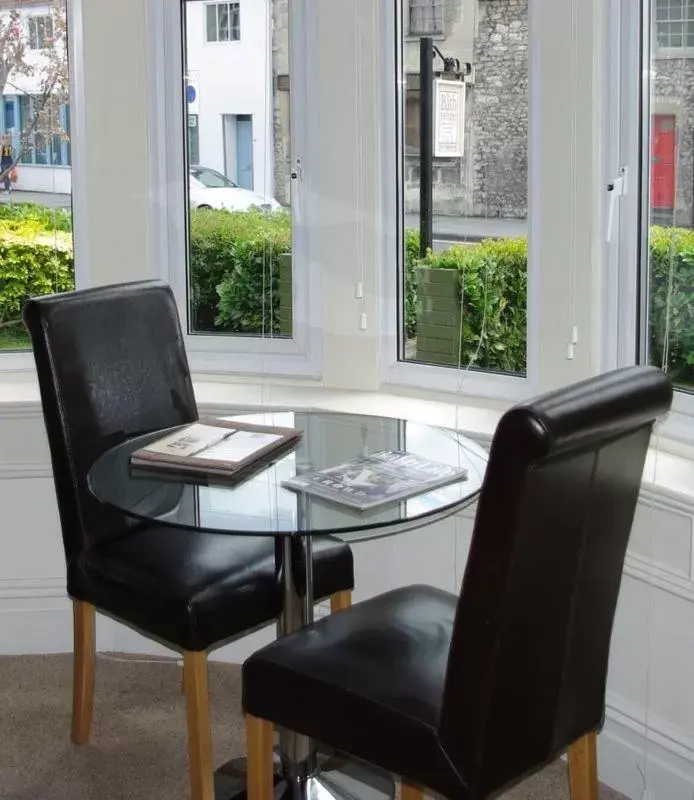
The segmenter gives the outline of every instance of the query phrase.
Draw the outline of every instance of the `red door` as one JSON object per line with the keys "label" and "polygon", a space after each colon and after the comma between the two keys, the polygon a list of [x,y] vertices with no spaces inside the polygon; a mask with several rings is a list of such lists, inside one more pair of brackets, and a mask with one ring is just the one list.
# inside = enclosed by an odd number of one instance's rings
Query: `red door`
{"label": "red door", "polygon": [[676,134],[676,120],[675,115],[665,114],[656,114],[653,118],[651,153],[651,208],[656,209],[662,209],[673,210],[675,203],[675,156]]}

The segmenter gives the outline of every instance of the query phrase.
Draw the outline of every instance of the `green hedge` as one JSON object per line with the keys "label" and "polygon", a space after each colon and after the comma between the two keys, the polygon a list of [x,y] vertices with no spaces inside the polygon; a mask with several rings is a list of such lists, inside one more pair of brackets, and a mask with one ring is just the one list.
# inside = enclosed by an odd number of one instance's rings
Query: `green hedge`
{"label": "green hedge", "polygon": [[291,250],[291,222],[289,214],[285,211],[269,214],[256,210],[229,213],[225,211],[198,210],[191,213],[190,258],[191,290],[195,329],[201,331],[217,331],[261,334],[268,333],[268,320],[272,319],[273,333],[279,334],[279,307],[278,278],[281,254]]}
{"label": "green hedge", "polygon": [[[527,243],[524,238],[489,240],[473,245],[458,245],[439,252],[430,252],[424,260],[410,256],[407,262],[406,317],[409,321],[416,306],[416,282],[412,273],[416,265],[445,269],[454,269],[459,272],[463,312],[461,347],[461,363],[488,370],[522,373],[526,371],[526,347]],[[408,244],[411,249],[417,245],[416,233]]]}
{"label": "green hedge", "polygon": [[[206,210],[191,212],[190,263],[192,303],[196,330],[269,334],[267,320],[272,317],[274,334],[279,333],[278,278],[281,254],[291,250],[291,222],[288,212],[269,214],[258,211],[232,213]],[[405,231],[405,325],[408,338],[417,337],[417,286],[414,272],[418,265],[458,270],[465,296],[462,361],[481,368],[523,373],[526,367],[527,246],[524,239],[491,240],[471,245],[460,245],[419,258],[419,231]],[[20,319],[22,305],[31,295],[70,290],[74,285],[70,212],[31,204],[0,204],[0,347],[14,343],[24,335],[21,325],[7,325]],[[653,227],[651,231],[651,285],[650,338],[653,363],[662,363],[666,332],[666,307],[670,306],[669,369],[676,380],[694,384],[694,230]]]}
{"label": "green hedge", "polygon": [[694,384],[694,230],[652,227],[650,241],[651,270],[650,279],[650,338],[652,363],[663,365],[666,334],[669,339],[669,350],[668,367],[673,380],[680,383]]}
{"label": "green hedge", "polygon": [[11,202],[0,204],[0,221],[7,220],[22,222],[34,222],[39,224],[42,229],[50,231],[72,232],[72,216],[71,209],[55,208],[32,203],[17,203]]}
{"label": "green hedge", "polygon": [[21,312],[24,303],[31,296],[66,291],[74,287],[74,274],[72,248],[69,234],[47,231],[39,221],[24,221],[0,218],[0,318],[0,329],[4,334],[3,339],[10,341],[22,333]]}
{"label": "green hedge", "polygon": [[[456,246],[441,252],[430,253],[424,260],[419,258],[419,236],[417,231],[408,231],[406,242],[406,325],[408,338],[416,337],[416,314],[417,288],[414,270],[418,264],[432,267],[457,269],[465,286],[465,313],[463,319],[462,364],[512,372],[524,372],[526,367],[527,244],[525,239],[489,240],[477,244]],[[694,384],[694,230],[687,229],[652,227],[650,234],[651,275],[649,321],[650,354],[652,363],[662,366],[666,335],[669,339],[668,370],[677,383]],[[486,329],[480,346],[486,295]]]}

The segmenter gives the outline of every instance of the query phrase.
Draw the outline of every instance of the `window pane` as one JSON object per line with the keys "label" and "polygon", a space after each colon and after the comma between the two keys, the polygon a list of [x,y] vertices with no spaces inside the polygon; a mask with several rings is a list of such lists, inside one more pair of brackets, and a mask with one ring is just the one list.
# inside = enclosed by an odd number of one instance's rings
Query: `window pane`
{"label": "window pane", "polygon": [[[452,63],[452,71],[443,76],[445,81],[425,88],[420,81],[420,41],[402,37],[403,76],[396,76],[403,89],[400,102],[401,160],[400,202],[404,212],[404,230],[400,328],[400,356],[403,360],[524,375],[526,368],[528,77],[528,4],[483,1],[473,4],[456,0],[446,3],[441,39],[435,43],[444,58],[460,60],[460,70]],[[424,254],[420,230],[424,208],[421,203],[421,179],[431,182],[433,246]],[[435,111],[431,162],[422,141],[421,109],[428,90]],[[476,68],[474,90],[461,83],[467,62]],[[410,4],[410,23],[424,6]],[[477,18],[465,19],[465,10],[477,6]],[[437,54],[434,68],[440,73],[445,67]]]}
{"label": "window pane", "polygon": [[232,3],[230,9],[230,27],[231,39],[235,41],[240,40],[240,9],[238,3]]}
{"label": "window pane", "polygon": [[[648,245],[644,250],[649,290],[648,303],[643,315],[645,360],[667,370],[680,388],[694,389],[694,284],[692,280],[692,255],[694,251],[694,107],[694,88],[690,79],[691,58],[661,57],[655,48],[652,59],[651,108],[649,143],[650,162],[643,173],[643,187],[649,208]],[[688,37],[691,23],[673,23],[668,46],[694,45],[694,36]],[[685,24],[688,34],[686,43],[682,37],[682,30]],[[685,5],[672,3],[679,14]]]}
{"label": "window pane", "polygon": [[442,0],[409,0],[409,33],[411,36],[420,35],[439,35],[443,33],[443,15]]}
{"label": "window pane", "polygon": [[[199,33],[205,6],[202,0],[186,0],[187,158],[189,174],[189,329],[191,333],[267,337],[292,336],[292,273],[290,195],[290,169],[289,0],[276,0],[273,4],[248,3],[244,12],[244,35],[235,47],[207,48],[201,45]],[[219,4],[220,38],[238,39],[238,3]],[[267,31],[272,30],[272,69],[267,68]]]}
{"label": "window pane", "polygon": [[229,5],[225,3],[217,5],[218,19],[219,41],[229,41],[230,37],[229,30]]}
{"label": "window pane", "polygon": [[211,4],[206,7],[206,25],[207,41],[211,42],[215,42],[218,40],[217,31],[217,5]]}
{"label": "window pane", "polygon": [[70,182],[70,169],[66,107],[69,97],[65,2],[52,0],[50,17],[35,17],[36,4],[20,0],[7,10],[0,10],[0,42],[12,42],[13,32],[24,37],[24,49],[0,45],[0,58],[10,61],[10,76],[0,87],[3,98],[0,109],[0,351],[29,348],[29,340],[21,321],[21,307],[30,296],[68,290],[74,287]]}

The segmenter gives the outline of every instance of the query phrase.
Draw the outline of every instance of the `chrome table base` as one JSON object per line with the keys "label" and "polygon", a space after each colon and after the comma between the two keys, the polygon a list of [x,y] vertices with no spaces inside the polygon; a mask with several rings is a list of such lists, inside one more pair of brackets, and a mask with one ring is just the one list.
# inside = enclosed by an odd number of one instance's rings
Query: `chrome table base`
{"label": "chrome table base", "polygon": [[[393,777],[389,774],[336,755],[326,756],[318,754],[318,766],[314,774],[300,780],[289,780],[282,775],[278,750],[275,754],[275,781],[274,800],[395,800],[395,785]],[[226,764],[215,773],[215,800],[245,800],[246,784],[246,758],[239,758]]]}
{"label": "chrome table base", "polygon": [[[343,757],[332,754],[328,755],[310,738],[283,728],[278,728],[279,747],[275,749],[274,780],[274,800],[395,800],[395,785],[391,775]],[[313,622],[313,566],[311,535],[302,538],[285,536],[283,540],[283,610],[278,623],[278,637],[285,636]],[[215,772],[215,800],[245,800],[246,788],[246,758],[238,758],[226,764]],[[307,511],[299,502],[302,530],[310,530]],[[296,575],[297,564],[304,575]]]}

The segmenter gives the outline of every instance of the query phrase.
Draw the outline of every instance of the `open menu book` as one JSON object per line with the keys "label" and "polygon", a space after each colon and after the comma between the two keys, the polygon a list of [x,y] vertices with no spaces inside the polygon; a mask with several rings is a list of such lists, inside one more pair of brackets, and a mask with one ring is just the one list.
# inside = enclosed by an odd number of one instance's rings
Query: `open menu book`
{"label": "open menu book", "polygon": [[281,484],[290,489],[319,497],[326,500],[347,505],[360,510],[365,510],[423,493],[467,478],[467,470],[463,467],[434,462],[414,454],[400,451],[382,450],[339,465],[297,476]]}
{"label": "open menu book", "polygon": [[209,417],[205,417],[196,422],[179,429],[135,451],[131,456],[131,464],[137,466],[227,477],[232,477],[247,470],[257,462],[265,462],[274,454],[289,448],[301,437],[302,433],[299,429],[257,425]]}

